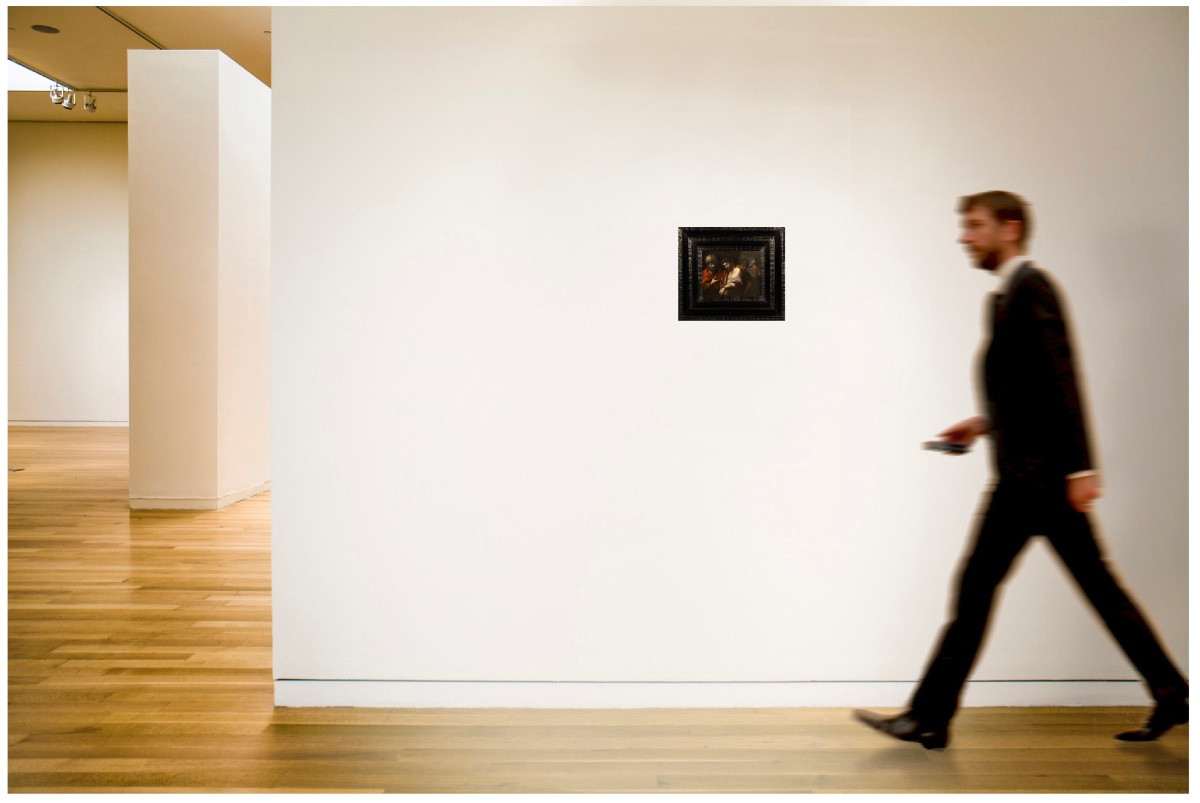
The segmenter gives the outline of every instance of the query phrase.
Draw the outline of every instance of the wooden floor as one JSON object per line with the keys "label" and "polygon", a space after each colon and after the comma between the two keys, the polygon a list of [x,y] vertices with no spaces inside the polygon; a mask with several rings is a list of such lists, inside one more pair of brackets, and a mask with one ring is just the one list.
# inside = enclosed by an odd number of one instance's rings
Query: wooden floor
{"label": "wooden floor", "polygon": [[216,512],[129,512],[126,429],[10,429],[9,496],[9,792],[218,791],[509,792],[1178,792],[1188,791],[1188,728],[1178,728],[1158,743],[1135,745],[1113,741],[1112,734],[1142,721],[1143,708],[965,709],[956,722],[951,748],[941,754],[890,741],[852,722],[846,709],[690,710],[475,710],[273,709],[272,700],[268,494]]}

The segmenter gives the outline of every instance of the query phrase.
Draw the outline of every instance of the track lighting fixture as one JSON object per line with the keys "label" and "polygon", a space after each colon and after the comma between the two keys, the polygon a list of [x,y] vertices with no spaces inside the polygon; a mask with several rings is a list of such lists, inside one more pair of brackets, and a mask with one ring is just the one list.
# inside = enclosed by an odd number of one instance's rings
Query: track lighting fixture
{"label": "track lighting fixture", "polygon": [[[77,91],[56,82],[49,92],[52,103],[59,105],[64,109],[70,111],[77,105]],[[92,114],[97,111],[98,101],[93,90],[78,90],[87,92],[84,98],[84,109]]]}

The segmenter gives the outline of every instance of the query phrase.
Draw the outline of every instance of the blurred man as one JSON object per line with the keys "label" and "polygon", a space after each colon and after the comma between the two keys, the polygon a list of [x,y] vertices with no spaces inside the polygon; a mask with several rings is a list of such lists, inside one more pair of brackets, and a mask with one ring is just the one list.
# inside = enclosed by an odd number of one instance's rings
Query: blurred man
{"label": "blurred man", "polygon": [[982,365],[987,414],[952,425],[939,436],[950,443],[969,446],[982,435],[991,435],[997,480],[958,577],[953,614],[905,712],[893,718],[856,710],[858,720],[897,739],[918,742],[928,749],[944,748],[949,742],[949,725],[984,636],[996,591],[1027,541],[1035,534],[1044,534],[1135,668],[1143,677],[1156,704],[1145,726],[1116,735],[1124,741],[1151,741],[1188,719],[1188,685],[1160,644],[1142,613],[1110,572],[1087,517],[1100,493],[1072,358],[1068,326],[1053,282],[1026,255],[1031,223],[1025,201],[1009,192],[986,192],[960,199],[963,244],[977,267],[995,274],[998,287],[991,300],[990,338]]}

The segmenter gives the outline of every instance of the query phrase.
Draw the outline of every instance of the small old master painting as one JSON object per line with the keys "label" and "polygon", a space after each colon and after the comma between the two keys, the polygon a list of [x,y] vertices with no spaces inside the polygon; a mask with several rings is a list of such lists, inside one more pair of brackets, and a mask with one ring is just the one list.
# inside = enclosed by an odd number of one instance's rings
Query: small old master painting
{"label": "small old master painting", "polygon": [[763,251],[736,251],[716,250],[703,254],[704,264],[699,280],[701,297],[709,299],[722,298],[763,299],[763,264],[765,260]]}
{"label": "small old master painting", "polygon": [[784,320],[783,245],[783,229],[760,227],[696,228],[679,228],[679,320]]}

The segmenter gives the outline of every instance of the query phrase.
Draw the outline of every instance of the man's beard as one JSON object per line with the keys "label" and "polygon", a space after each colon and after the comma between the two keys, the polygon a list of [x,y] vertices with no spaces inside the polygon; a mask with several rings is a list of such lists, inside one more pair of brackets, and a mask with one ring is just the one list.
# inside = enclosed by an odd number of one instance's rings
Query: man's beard
{"label": "man's beard", "polygon": [[998,267],[1000,263],[999,254],[997,250],[989,250],[976,262],[976,266],[980,269],[990,272],[994,272]]}

